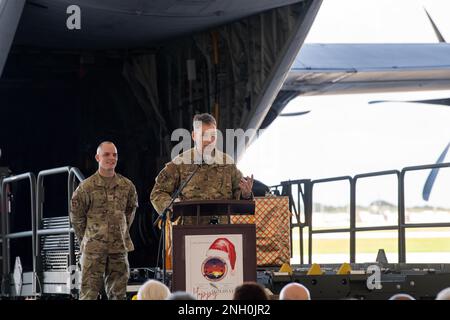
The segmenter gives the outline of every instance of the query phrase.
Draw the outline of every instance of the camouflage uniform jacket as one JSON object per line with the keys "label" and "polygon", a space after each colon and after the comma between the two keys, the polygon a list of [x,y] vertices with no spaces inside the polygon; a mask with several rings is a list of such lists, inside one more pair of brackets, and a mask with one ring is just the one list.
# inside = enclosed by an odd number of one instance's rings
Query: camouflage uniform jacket
{"label": "camouflage uniform jacket", "polygon": [[[237,168],[230,156],[220,151],[216,150],[214,155],[215,160],[213,164],[202,164],[191,180],[182,191],[179,197],[180,200],[224,200],[241,199],[241,192],[239,184],[243,174]],[[151,202],[158,213],[161,214],[166,206],[170,203],[172,194],[176,191],[182,182],[186,180],[198,165],[191,162],[180,163],[186,154],[190,154],[192,158],[196,150],[193,148],[175,158],[164,167],[158,175],[150,197]],[[185,225],[187,220],[185,216]],[[223,161],[216,161],[219,159]]]}
{"label": "camouflage uniform jacket", "polygon": [[108,186],[98,172],[83,181],[75,191],[72,197],[70,215],[70,219],[76,235],[80,243],[80,248],[82,252],[91,253],[120,253],[135,250],[129,233],[129,229],[133,221],[136,208],[138,207],[138,201],[135,187],[131,181],[117,173]]}

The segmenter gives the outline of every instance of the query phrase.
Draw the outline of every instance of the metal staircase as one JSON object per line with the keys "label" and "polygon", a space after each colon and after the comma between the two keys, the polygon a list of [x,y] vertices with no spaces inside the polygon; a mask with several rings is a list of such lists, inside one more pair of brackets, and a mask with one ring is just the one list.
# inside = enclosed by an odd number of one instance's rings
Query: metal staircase
{"label": "metal staircase", "polygon": [[[76,297],[79,287],[80,270],[78,266],[79,256],[79,246],[74,236],[74,231],[70,224],[69,216],[70,200],[77,184],[85,179],[83,175],[77,168],[67,166],[38,172],[37,180],[33,173],[27,173],[15,176],[6,177],[1,180],[1,196],[0,200],[2,252],[1,287],[0,297],[13,298],[27,297],[35,298],[40,296],[63,295]],[[60,216],[52,217],[44,217],[43,206],[45,199],[45,176],[67,174],[67,211]],[[7,193],[7,186],[29,181],[30,193],[30,212],[22,212],[18,213],[21,219],[31,219],[31,230],[16,232],[9,232],[14,229],[14,220],[10,218],[10,211]],[[22,269],[21,262],[30,257],[20,256],[24,253],[11,251],[11,241],[27,246],[31,243],[32,261],[31,271]]]}

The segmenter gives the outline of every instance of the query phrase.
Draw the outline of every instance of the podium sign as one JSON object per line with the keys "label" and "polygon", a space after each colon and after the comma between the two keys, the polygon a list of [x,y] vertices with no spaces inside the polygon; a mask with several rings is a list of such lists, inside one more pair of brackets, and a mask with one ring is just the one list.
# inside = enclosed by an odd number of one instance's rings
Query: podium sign
{"label": "podium sign", "polygon": [[173,252],[174,256],[173,271],[173,290],[190,292],[199,300],[226,300],[232,298],[236,287],[247,281],[256,281],[256,230],[255,225],[250,224],[234,225],[207,225],[173,226]]}

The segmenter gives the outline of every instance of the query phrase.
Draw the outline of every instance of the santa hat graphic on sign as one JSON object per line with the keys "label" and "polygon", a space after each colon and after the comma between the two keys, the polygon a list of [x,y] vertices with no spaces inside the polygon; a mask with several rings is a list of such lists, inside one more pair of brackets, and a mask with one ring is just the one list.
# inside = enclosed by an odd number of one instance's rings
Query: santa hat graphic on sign
{"label": "santa hat graphic on sign", "polygon": [[217,238],[210,246],[207,252],[208,257],[209,256],[214,256],[218,257],[225,258],[225,260],[228,260],[231,267],[231,272],[234,273],[236,260],[236,253],[234,244],[229,240],[226,238]]}

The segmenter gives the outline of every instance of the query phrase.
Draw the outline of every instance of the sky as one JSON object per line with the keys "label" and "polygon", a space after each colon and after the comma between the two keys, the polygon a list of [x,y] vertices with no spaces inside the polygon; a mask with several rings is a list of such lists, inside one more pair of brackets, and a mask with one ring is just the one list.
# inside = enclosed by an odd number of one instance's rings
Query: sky
{"label": "sky", "polygon": [[[283,112],[312,111],[307,115],[296,117],[278,117],[248,149],[237,165],[245,175],[254,174],[255,178],[269,185],[274,185],[286,180],[322,178],[393,169],[401,169],[406,166],[435,163],[440,154],[450,140],[450,107],[412,103],[395,103],[367,104],[373,100],[412,100],[450,97],[450,90],[392,93],[299,97],[290,102]],[[436,43],[437,39],[424,11],[424,6],[434,19],[445,38],[450,39],[450,13],[450,1],[388,0],[324,0],[305,43]],[[369,202],[378,198],[396,202],[397,195],[392,187],[393,178],[376,178],[365,186],[365,195],[359,197],[362,202]],[[450,205],[448,193],[450,169],[442,169],[439,174],[430,200],[437,205]],[[415,206],[425,204],[419,198],[428,172],[407,175],[407,189]],[[329,201],[336,205],[348,200],[342,186],[335,188],[334,196],[328,195]],[[450,154],[446,160],[450,162]]]}
{"label": "sky", "polygon": [[448,43],[450,36],[450,1],[445,0],[329,0],[324,0],[304,43],[434,43],[438,42],[428,18],[424,12],[424,8],[428,11]]}

